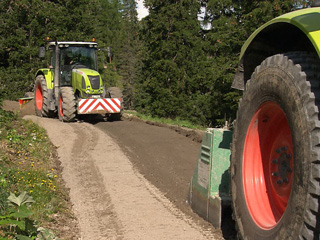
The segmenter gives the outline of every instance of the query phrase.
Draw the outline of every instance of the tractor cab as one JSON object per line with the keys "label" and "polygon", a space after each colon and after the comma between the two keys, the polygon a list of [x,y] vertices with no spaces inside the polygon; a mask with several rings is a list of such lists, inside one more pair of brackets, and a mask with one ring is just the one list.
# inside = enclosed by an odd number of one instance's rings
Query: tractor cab
{"label": "tractor cab", "polygon": [[47,45],[50,52],[50,61],[51,63],[50,68],[54,71],[54,75],[58,74],[55,78],[55,85],[60,87],[65,86],[72,86],[77,97],[82,98],[87,98],[91,97],[96,98],[100,97],[104,94],[103,85],[100,75],[97,71],[97,43],[93,42],[51,42]]}

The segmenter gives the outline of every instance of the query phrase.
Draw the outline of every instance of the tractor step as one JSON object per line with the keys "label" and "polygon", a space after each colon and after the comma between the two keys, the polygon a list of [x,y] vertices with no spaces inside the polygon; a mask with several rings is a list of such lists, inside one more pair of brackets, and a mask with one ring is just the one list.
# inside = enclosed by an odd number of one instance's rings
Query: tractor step
{"label": "tractor step", "polygon": [[190,186],[189,204],[193,210],[206,220],[212,223],[214,227],[221,228],[222,209],[226,206],[230,206],[231,202],[231,198],[229,189],[230,181],[229,166],[230,168],[230,146],[232,139],[232,132],[224,129],[218,129],[208,128],[203,137],[201,147],[193,177],[192,178]]}

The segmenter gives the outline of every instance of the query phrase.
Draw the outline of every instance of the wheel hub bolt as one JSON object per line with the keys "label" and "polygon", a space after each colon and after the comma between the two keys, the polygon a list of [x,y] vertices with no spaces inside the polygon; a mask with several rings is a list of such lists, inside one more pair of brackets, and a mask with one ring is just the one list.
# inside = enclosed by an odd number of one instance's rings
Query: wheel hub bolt
{"label": "wheel hub bolt", "polygon": [[288,184],[289,182],[289,174],[293,172],[292,166],[291,168],[290,165],[290,161],[292,158],[292,154],[288,153],[288,147],[286,146],[282,146],[284,147],[280,147],[275,150],[276,153],[279,154],[279,158],[276,158],[272,159],[272,164],[277,164],[278,166],[279,167],[275,167],[278,171],[271,172],[271,174],[274,178],[275,176],[275,180],[278,185],[282,185],[284,183]]}
{"label": "wheel hub bolt", "polygon": [[281,185],[283,183],[283,179],[282,181],[281,179],[277,181],[277,184]]}

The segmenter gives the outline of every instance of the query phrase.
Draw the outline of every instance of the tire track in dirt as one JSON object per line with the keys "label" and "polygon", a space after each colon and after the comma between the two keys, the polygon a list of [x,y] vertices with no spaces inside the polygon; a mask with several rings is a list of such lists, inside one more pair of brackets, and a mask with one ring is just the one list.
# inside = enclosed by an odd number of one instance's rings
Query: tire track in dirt
{"label": "tire track in dirt", "polygon": [[123,232],[122,227],[114,210],[112,202],[107,190],[103,184],[103,177],[94,161],[94,149],[99,139],[99,135],[95,132],[90,130],[82,125],[78,124],[71,124],[72,127],[77,137],[72,149],[72,161],[75,173],[78,177],[79,181],[77,186],[78,190],[77,196],[82,196],[83,200],[80,204],[79,210],[85,215],[78,220],[83,221],[81,229],[88,229],[82,233],[83,239],[123,239],[122,232]]}
{"label": "tire track in dirt", "polygon": [[99,138],[98,134],[90,130],[78,123],[65,124],[60,122],[56,119],[39,118],[34,116],[28,116],[24,118],[30,119],[46,129],[50,139],[56,147],[63,169],[62,174],[67,187],[70,189],[70,197],[73,207],[74,213],[78,220],[82,240],[120,239],[123,239],[122,227],[115,212],[109,195],[103,183],[101,173],[95,164],[94,159],[94,152],[95,146]]}
{"label": "tire track in dirt", "polygon": [[161,192],[150,183],[135,169],[130,161],[113,139],[102,131],[87,123],[74,123],[70,124],[62,123],[55,119],[40,118],[33,116],[27,116],[27,118],[33,120],[46,129],[49,137],[57,149],[63,169],[62,174],[67,186],[70,190],[70,196],[75,215],[78,219],[81,232],[82,240],[125,239],[132,240],[139,239],[214,239],[212,232],[205,230],[173,205]]}

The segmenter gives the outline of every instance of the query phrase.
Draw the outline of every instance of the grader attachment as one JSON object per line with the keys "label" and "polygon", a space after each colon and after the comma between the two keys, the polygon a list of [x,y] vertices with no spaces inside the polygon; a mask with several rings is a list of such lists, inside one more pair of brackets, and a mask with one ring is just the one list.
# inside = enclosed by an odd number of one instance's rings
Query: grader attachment
{"label": "grader attachment", "polygon": [[190,186],[190,197],[189,202],[193,210],[216,227],[221,228],[221,220],[223,207],[230,206],[231,200],[229,190],[230,174],[229,176],[230,156],[230,145],[232,138],[232,131],[221,129],[213,129],[211,128],[206,131],[203,137],[201,148]]}

